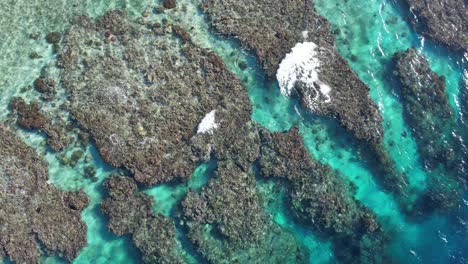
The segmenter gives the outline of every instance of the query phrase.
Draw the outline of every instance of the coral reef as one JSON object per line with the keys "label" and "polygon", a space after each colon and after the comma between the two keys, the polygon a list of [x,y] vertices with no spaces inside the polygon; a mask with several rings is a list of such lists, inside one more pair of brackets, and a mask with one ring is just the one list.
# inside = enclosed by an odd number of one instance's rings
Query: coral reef
{"label": "coral reef", "polygon": [[[235,36],[246,46],[254,51],[268,76],[272,78],[276,75],[280,64],[287,54],[299,43],[312,43],[316,48],[316,55],[320,62],[320,80],[332,90],[325,96],[317,87],[317,82],[311,83],[296,82],[294,91],[298,94],[303,105],[316,114],[334,118],[344,127],[360,139],[375,143],[380,142],[383,136],[381,124],[382,120],[376,105],[369,97],[369,89],[350,68],[348,64],[336,51],[334,45],[334,37],[331,33],[330,24],[315,12],[310,1],[297,0],[284,2],[278,0],[244,1],[232,0],[224,1],[208,0],[203,2],[202,9],[210,17],[213,27],[226,36]],[[311,102],[311,98],[324,97],[328,96],[330,100],[322,100],[318,102]],[[315,74],[298,68],[298,74]],[[306,50],[313,53],[312,47]],[[312,103],[317,105],[310,108]]]}
{"label": "coral reef", "polygon": [[353,198],[355,190],[353,185],[341,177],[329,167],[312,160],[303,143],[297,128],[293,128],[287,133],[270,133],[266,131],[260,131],[262,144],[260,157],[258,162],[261,175],[265,177],[279,177],[287,179],[290,184],[289,197],[292,211],[296,219],[331,237],[335,247],[335,254],[344,263],[383,263],[387,256],[382,253],[387,237],[380,228],[375,215]]}
{"label": "coral reef", "polygon": [[[248,121],[251,117],[245,113],[244,108],[250,109],[248,97],[239,81],[229,72],[221,59],[212,52],[200,48],[189,41],[181,40],[180,36],[187,38],[187,33],[179,26],[167,24],[160,25],[158,34],[154,34],[154,25],[137,24],[129,21],[122,10],[107,12],[97,23],[86,17],[77,17],[74,24],[65,36],[63,51],[60,55],[60,64],[63,69],[63,82],[70,95],[70,107],[72,115],[78,125],[94,138],[98,149],[105,161],[116,167],[124,167],[130,171],[138,182],[149,185],[175,180],[187,179],[191,174],[196,164],[204,159],[208,154],[192,146],[193,137],[200,138],[200,148],[207,148],[206,140],[216,141],[220,136],[196,135],[197,127],[206,114],[215,110],[220,133],[225,137],[230,137],[223,132],[234,133],[233,127]],[[105,43],[106,36],[115,36],[115,42]]]}
{"label": "coral reef", "polygon": [[466,1],[462,0],[441,0],[435,1],[413,0],[403,0],[403,1],[409,9],[412,14],[410,16],[411,23],[417,32],[442,44],[456,51],[465,52],[468,48],[468,5]]}
{"label": "coral reef", "polygon": [[171,220],[161,215],[156,215],[152,213],[153,203],[152,198],[143,193],[138,193],[138,189],[135,180],[129,177],[112,176],[103,184],[109,195],[102,203],[101,209],[109,218],[108,228],[113,232],[119,236],[131,234],[133,243],[141,251],[143,263],[183,263],[182,257],[176,253],[176,232],[175,227]]}
{"label": "coral reef", "polygon": [[2,206],[0,210],[0,222],[3,226],[0,230],[0,252],[17,263],[38,263],[40,255],[57,255],[71,261],[86,244],[86,227],[80,217],[80,213],[88,204],[88,197],[82,191],[77,193],[60,191],[48,183],[47,167],[35,151],[27,146],[8,129],[0,125],[0,202]]}

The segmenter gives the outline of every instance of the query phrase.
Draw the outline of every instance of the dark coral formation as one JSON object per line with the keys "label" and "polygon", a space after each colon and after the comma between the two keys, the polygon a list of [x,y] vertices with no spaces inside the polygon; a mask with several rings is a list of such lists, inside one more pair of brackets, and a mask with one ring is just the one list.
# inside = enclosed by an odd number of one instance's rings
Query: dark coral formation
{"label": "dark coral formation", "polygon": [[[224,35],[238,37],[241,42],[254,51],[268,76],[274,78],[280,63],[296,44],[305,41],[315,43],[318,47],[322,64],[320,68],[320,80],[332,88],[330,93],[331,103],[322,103],[313,109],[314,113],[334,118],[344,127],[354,134],[357,138],[376,143],[380,142],[383,136],[381,124],[382,120],[376,105],[369,97],[369,89],[350,68],[348,64],[336,51],[334,45],[334,37],[331,33],[330,24],[315,12],[312,2],[301,0],[286,1],[274,0],[246,1],[230,0],[226,1],[208,0],[202,4],[203,11],[208,14],[214,27]],[[317,92],[314,87],[302,85],[296,85],[296,89],[304,106],[309,108],[308,94]]]}
{"label": "dark coral formation", "polygon": [[176,8],[177,2],[176,0],[163,0],[163,2],[162,3],[164,8],[167,9],[171,9]]}
{"label": "dark coral formation", "polygon": [[276,0],[272,1],[265,0],[255,1],[238,1],[232,0],[224,1],[208,0],[203,2],[202,8],[208,15],[214,27],[224,35],[238,37],[243,44],[254,51],[267,75],[271,77],[275,76],[279,65],[286,54],[298,43],[304,41],[302,32],[309,29],[308,38],[320,46],[327,46],[334,45],[334,37],[330,33],[331,27],[327,20],[317,14],[312,8],[312,3],[303,0],[283,1]]}
{"label": "dark coral formation", "polygon": [[[123,11],[110,11],[96,22],[84,17],[78,17],[65,38],[63,52],[60,56],[60,64],[64,69],[63,82],[70,95],[70,108],[75,121],[93,137],[104,160],[117,167],[124,167],[131,171],[137,181],[149,185],[189,177],[198,162],[204,159],[206,154],[192,146],[192,137],[196,136],[201,138],[210,137],[210,133],[197,134],[197,126],[207,114],[215,110],[217,123],[221,132],[245,122],[236,120],[250,120],[243,109],[248,106],[248,98],[240,82],[229,72],[221,59],[212,52],[200,48],[190,42],[182,41],[178,36],[185,35],[179,26],[165,24],[158,35],[153,32],[153,25],[143,25],[129,22]],[[109,44],[104,43],[105,35],[109,31],[117,40]],[[96,34],[104,37],[101,39],[95,39]],[[205,149],[207,144],[199,144]]]}
{"label": "dark coral formation", "polygon": [[[465,164],[456,157],[464,157],[461,149],[462,145],[453,134],[453,112],[448,100],[445,88],[445,80],[443,76],[439,76],[431,70],[425,57],[419,54],[413,47],[403,52],[395,54],[394,58],[395,74],[399,83],[405,118],[411,128],[417,143],[418,149],[425,167],[429,171],[428,189],[424,195],[419,199],[418,204],[425,211],[431,211],[438,208],[453,208],[461,197],[460,186],[454,178],[457,174],[463,173]],[[445,175],[444,179],[440,179],[441,175]]]}
{"label": "dark coral formation", "polygon": [[430,69],[429,64],[426,59],[413,48],[404,52],[395,54],[395,73],[400,84],[401,90],[401,97],[406,121],[412,128],[412,132],[417,142],[419,152],[423,159],[425,166],[431,170],[442,164],[448,167],[454,167],[455,156],[451,134],[453,122],[453,112],[449,104],[445,88],[445,80],[443,76],[439,76]]}
{"label": "dark coral formation", "polygon": [[[385,236],[377,223],[375,215],[353,198],[355,191],[354,186],[342,178],[329,167],[312,160],[304,145],[296,127],[285,133],[269,133],[263,130],[261,134],[262,141],[261,154],[259,161],[260,174],[265,177],[279,177],[287,179],[290,184],[289,199],[295,218],[306,224],[311,226],[318,231],[330,236],[335,244],[335,252],[339,259],[346,263],[384,263],[386,256],[382,253],[385,242]],[[371,246],[368,241],[372,241]]]}
{"label": "dark coral formation", "polygon": [[46,35],[46,41],[50,44],[58,44],[60,42],[61,38],[61,33],[59,32],[51,32]]}
{"label": "dark coral formation", "polygon": [[21,98],[13,98],[10,103],[10,107],[13,115],[16,115],[16,124],[21,127],[28,130],[38,130],[45,133],[47,136],[47,144],[55,151],[60,151],[67,147],[71,142],[71,138],[66,133],[65,125],[60,121],[54,121],[43,113],[38,102],[33,102],[28,104]]}
{"label": "dark coral formation", "polygon": [[181,256],[178,256],[176,250],[176,232],[175,227],[171,220],[161,215],[156,215],[152,213],[153,203],[152,198],[143,193],[138,193],[137,186],[135,180],[129,177],[124,177],[112,176],[103,184],[110,196],[102,202],[101,209],[109,218],[108,226],[111,231],[120,236],[128,234],[131,234],[134,245],[139,249],[142,254],[143,263],[183,263]]}
{"label": "dark coral formation", "polygon": [[34,88],[38,91],[45,94],[53,94],[56,83],[53,79],[51,79],[44,77],[38,77],[34,82]]}
{"label": "dark coral formation", "polygon": [[441,0],[435,1],[413,0],[403,0],[409,8],[412,14],[410,16],[411,22],[417,32],[423,35],[441,43],[456,51],[465,52],[468,48],[468,3],[463,0]]}
{"label": "dark coral formation", "polygon": [[0,221],[1,225],[0,234],[0,252],[4,252],[6,256],[17,263],[38,263],[39,255],[58,255],[71,261],[86,244],[86,227],[80,217],[80,213],[88,204],[88,197],[83,193],[76,193],[60,191],[48,183],[47,167],[44,161],[37,155],[35,151],[27,146],[9,130],[0,125],[0,205]]}

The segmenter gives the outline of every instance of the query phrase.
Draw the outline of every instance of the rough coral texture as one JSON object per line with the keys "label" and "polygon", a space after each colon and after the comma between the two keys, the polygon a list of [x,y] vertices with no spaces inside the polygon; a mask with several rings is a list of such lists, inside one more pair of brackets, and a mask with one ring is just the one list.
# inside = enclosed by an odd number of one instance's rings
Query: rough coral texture
{"label": "rough coral texture", "polygon": [[215,178],[209,182],[207,186],[199,193],[192,192],[188,193],[183,203],[185,215],[191,220],[202,223],[216,224],[221,234],[233,242],[254,242],[259,240],[262,236],[264,231],[266,218],[258,201],[258,197],[256,191],[255,179],[252,174],[245,172],[238,166],[231,162],[222,162],[218,167]]}
{"label": "rough coral texture", "polygon": [[[260,158],[258,162],[261,175],[265,177],[278,177],[285,178],[290,184],[289,199],[294,217],[302,222],[313,227],[318,231],[331,236],[337,257],[345,263],[382,263],[386,256],[382,253],[385,242],[385,236],[380,228],[375,215],[353,198],[355,191],[355,187],[341,177],[329,167],[312,160],[304,145],[297,128],[293,128],[287,133],[270,133],[266,131],[261,132],[262,145]],[[373,241],[371,246],[365,243],[369,240]]]}
{"label": "rough coral texture", "polygon": [[[445,80],[443,76],[439,76],[430,69],[429,64],[425,57],[417,52],[414,47],[394,55],[394,72],[400,86],[400,90],[406,122],[410,127],[416,141],[420,155],[425,167],[430,173],[428,184],[429,188],[420,199],[419,204],[425,211],[441,208],[450,208],[456,205],[461,197],[460,187],[453,176],[459,174],[464,175],[465,163],[455,157],[463,157],[462,142],[457,142],[457,138],[453,136],[453,111],[449,103],[445,87]],[[440,179],[439,174],[445,174],[444,179]],[[445,170],[442,173],[439,169]]]}
{"label": "rough coral texture", "polygon": [[0,221],[1,225],[0,232],[0,247],[6,256],[17,263],[38,263],[40,255],[58,255],[68,260],[72,260],[86,244],[86,227],[80,216],[81,211],[88,205],[88,199],[86,195],[80,192],[76,193],[60,191],[48,183],[47,167],[44,161],[37,155],[35,151],[27,146],[9,130],[0,125],[0,205]]}
{"label": "rough coral texture", "polygon": [[119,236],[131,234],[134,245],[139,249],[142,254],[143,263],[183,263],[181,257],[177,255],[176,248],[176,232],[175,227],[171,220],[161,215],[152,214],[153,202],[152,198],[143,193],[138,193],[135,180],[129,177],[119,177],[115,176],[109,178],[104,184],[105,189],[108,191],[109,197],[102,202],[101,209],[109,218],[108,228],[113,232]]}
{"label": "rough coral texture", "polygon": [[441,43],[456,51],[464,52],[468,50],[468,3],[463,0],[441,0],[435,1],[413,0],[403,0],[409,8],[411,13],[410,19],[416,31],[421,34]]}
{"label": "rough coral texture", "polygon": [[411,127],[419,149],[425,164],[429,169],[433,169],[442,163],[443,164],[451,167],[455,158],[455,154],[450,144],[453,140],[450,133],[452,124],[453,112],[449,104],[448,98],[445,88],[445,78],[437,75],[430,69],[429,64],[424,56],[420,55],[413,47],[403,52],[395,54],[394,60],[395,64],[395,73],[400,84],[401,88],[401,96],[406,120]]}
{"label": "rough coral texture", "polygon": [[[129,22],[124,12],[119,10],[109,12],[96,22],[86,17],[78,17],[65,37],[63,52],[60,56],[60,63],[64,70],[63,82],[70,95],[70,107],[73,117],[80,127],[88,131],[95,140],[98,149],[104,160],[117,167],[124,167],[130,171],[138,182],[148,185],[180,179],[188,179],[197,163],[209,156],[206,139],[215,144],[219,135],[210,136],[196,133],[198,124],[208,112],[216,110],[216,121],[219,125],[219,133],[227,137],[234,132],[233,127],[251,120],[244,108],[250,109],[247,95],[239,81],[229,72],[221,59],[213,53],[180,38],[184,31],[179,26],[164,24],[157,35],[153,30],[153,25],[146,25]],[[105,44],[106,34],[116,37],[116,42]],[[192,146],[192,141],[198,140],[203,151]],[[217,146],[212,146],[209,151],[214,151]]]}
{"label": "rough coral texture", "polygon": [[[309,257],[297,242],[292,234],[285,231],[278,226],[268,221],[264,224],[268,231],[260,240],[240,248],[230,243],[226,243],[222,240],[212,235],[213,231],[213,226],[196,224],[191,227],[188,236],[190,240],[194,245],[199,253],[206,259],[208,263],[299,263],[309,263]],[[280,255],[275,253],[281,252]]]}
{"label": "rough coral texture", "polygon": [[21,98],[13,98],[10,103],[10,107],[12,111],[12,115],[16,116],[16,123],[18,126],[28,130],[37,130],[43,132],[47,135],[47,144],[55,151],[60,151],[66,148],[71,142],[71,138],[66,133],[66,125],[61,121],[55,121],[42,112],[38,102],[33,102],[28,104]]}
{"label": "rough coral texture", "polygon": [[[320,48],[320,80],[332,88],[330,94],[331,99],[330,103],[321,103],[313,109],[314,113],[334,118],[344,127],[354,134],[357,138],[376,143],[380,142],[383,136],[381,124],[382,119],[376,105],[369,97],[369,89],[350,68],[348,64],[335,50],[334,37],[331,32],[329,23],[315,12],[312,1],[297,0],[289,1],[272,0],[249,1],[229,0],[225,1],[207,0],[201,5],[204,12],[210,17],[213,27],[226,36],[235,36],[246,46],[254,51],[268,76],[273,78],[277,72],[279,64],[297,43],[310,41],[314,43]],[[296,91],[305,107],[310,105],[306,95],[316,93],[312,85],[302,86],[298,83]]]}

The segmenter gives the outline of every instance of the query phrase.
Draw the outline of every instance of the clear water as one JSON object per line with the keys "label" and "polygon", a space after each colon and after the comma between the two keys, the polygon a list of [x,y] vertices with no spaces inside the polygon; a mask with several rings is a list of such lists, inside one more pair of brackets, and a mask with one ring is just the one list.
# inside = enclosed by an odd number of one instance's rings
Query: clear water
{"label": "clear water", "polygon": [[[298,125],[311,156],[333,167],[357,186],[356,198],[375,212],[384,228],[395,236],[395,241],[388,250],[402,263],[468,263],[468,197],[461,201],[459,207],[445,215],[432,215],[416,222],[406,219],[399,210],[394,197],[380,188],[366,162],[360,160],[356,148],[346,140],[347,135],[332,122],[307,116],[295,107],[296,102],[282,96],[275,81],[267,80],[257,64],[256,60],[248,51],[242,50],[236,41],[222,38],[211,32],[206,19],[197,7],[198,0],[178,0],[179,8],[161,15],[152,14],[145,19],[160,20],[164,17],[187,28],[196,43],[213,50],[222,57],[229,67],[246,85],[254,111],[251,119],[272,131],[285,131],[294,125]],[[411,46],[417,46],[429,60],[432,69],[447,79],[447,91],[451,104],[458,116],[460,104],[459,95],[464,62],[461,55],[453,54],[414,33],[404,20],[405,14],[398,2],[391,0],[348,1],[342,0],[315,0],[315,6],[318,12],[329,20],[341,32],[336,35],[338,51],[371,89],[371,96],[379,106],[384,119],[385,145],[400,170],[409,176],[411,193],[415,197],[426,188],[426,174],[420,162],[415,140],[403,118],[402,107],[397,94],[388,80],[388,64],[392,55]],[[160,1],[134,0],[83,0],[14,1],[0,0],[0,120],[5,119],[8,112],[7,104],[11,97],[20,95],[31,101],[39,96],[31,89],[24,89],[40,74],[42,67],[55,60],[51,47],[43,39],[31,40],[29,34],[39,32],[42,36],[51,31],[65,31],[72,15],[83,13],[96,17],[113,8],[125,8],[133,18],[138,17],[149,5],[156,5]],[[33,133],[19,132],[26,142],[37,149],[49,164],[50,182],[58,187],[68,190],[82,189],[90,196],[91,204],[81,215],[88,227],[88,244],[73,263],[137,263],[139,258],[138,253],[132,246],[128,237],[118,238],[106,230],[106,218],[100,213],[99,205],[104,195],[101,184],[109,174],[121,172],[104,164],[92,145],[84,150],[91,158],[89,162],[97,168],[97,182],[83,178],[83,169],[86,162],[83,158],[76,167],[63,166],[55,155],[45,149],[43,136]],[[264,208],[276,223],[296,236],[296,240],[309,249],[312,263],[326,263],[334,260],[330,242],[314,235],[308,228],[295,223],[284,207],[284,197],[273,193],[274,182],[267,180],[258,180],[259,193],[269,197],[273,202]],[[208,181],[215,166],[215,161],[198,166],[190,182],[179,185],[161,185],[144,191],[155,198],[155,212],[170,216],[189,188],[199,189]],[[30,52],[36,52],[44,58],[34,60],[29,58]],[[238,67],[239,62],[247,62],[249,66],[244,72]],[[46,258],[44,263],[61,263],[57,258]],[[55,110],[55,105],[45,105],[46,109]],[[179,234],[180,244],[184,244],[183,235]],[[68,156],[75,149],[67,149]],[[410,136],[401,137],[404,132]]]}

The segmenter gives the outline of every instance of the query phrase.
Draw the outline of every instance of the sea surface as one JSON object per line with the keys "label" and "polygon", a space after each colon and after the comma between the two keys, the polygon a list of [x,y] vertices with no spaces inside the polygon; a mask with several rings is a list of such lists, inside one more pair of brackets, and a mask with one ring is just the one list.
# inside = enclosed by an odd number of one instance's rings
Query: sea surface
{"label": "sea surface", "polygon": [[[453,210],[442,213],[434,213],[414,220],[403,215],[394,196],[382,189],[367,162],[360,158],[359,150],[346,133],[335,122],[307,114],[297,106],[297,102],[281,95],[277,82],[267,79],[250,51],[242,49],[237,40],[224,38],[213,32],[206,18],[198,8],[199,0],[178,0],[178,9],[161,14],[153,14],[151,7],[161,4],[157,0],[0,0],[0,121],[7,119],[9,99],[20,95],[28,101],[37,99],[39,95],[32,89],[27,88],[40,74],[43,67],[56,59],[51,46],[42,38],[32,41],[30,34],[39,33],[43,36],[50,31],[65,32],[72,17],[82,13],[95,17],[115,8],[125,8],[132,19],[137,19],[146,11],[150,19],[176,22],[187,28],[198,45],[211,49],[223,58],[230,70],[234,72],[246,87],[254,110],[252,119],[270,131],[285,131],[294,125],[298,126],[311,156],[337,170],[357,186],[356,198],[377,214],[379,222],[395,239],[387,250],[401,263],[468,263],[468,191]],[[349,62],[352,68],[370,88],[371,97],[377,104],[383,117],[385,146],[400,171],[408,175],[411,198],[415,199],[425,190],[428,176],[422,164],[409,126],[403,117],[403,108],[396,88],[389,79],[389,64],[393,54],[413,46],[428,58],[432,70],[445,77],[449,99],[455,113],[455,123],[460,124],[453,133],[468,133],[462,125],[468,123],[468,117],[463,116],[461,94],[468,91],[468,54],[456,54],[415,33],[406,21],[409,14],[397,0],[315,0],[315,9],[333,25],[339,53]],[[62,165],[57,156],[46,148],[42,134],[20,131],[19,135],[42,155],[49,165],[50,182],[60,188],[67,190],[83,189],[90,196],[91,204],[81,215],[88,228],[88,244],[73,263],[138,263],[140,256],[132,246],[128,237],[118,237],[106,230],[107,219],[101,214],[99,205],[105,195],[101,186],[106,177],[119,170],[103,163],[93,145],[84,150],[97,168],[97,182],[83,177],[84,159],[74,168]],[[278,225],[292,233],[310,253],[310,263],[335,263],[331,242],[294,221],[285,207],[285,194],[275,191],[280,183],[258,178],[258,191],[270,200],[265,209]],[[166,184],[143,190],[156,200],[154,211],[169,217],[189,189],[200,189],[208,182],[216,165],[209,163],[198,166],[188,184]],[[182,232],[178,230],[179,250],[195,264],[199,261]],[[63,263],[59,258],[43,258],[43,263]],[[238,65],[245,60],[249,67],[242,71]],[[33,51],[43,57],[34,60],[29,57]],[[43,109],[52,111],[57,106],[45,104]],[[468,163],[468,153],[462,153],[464,160]],[[65,155],[70,155],[75,149],[70,147]]]}

